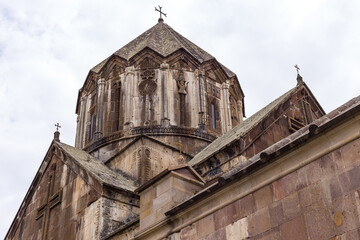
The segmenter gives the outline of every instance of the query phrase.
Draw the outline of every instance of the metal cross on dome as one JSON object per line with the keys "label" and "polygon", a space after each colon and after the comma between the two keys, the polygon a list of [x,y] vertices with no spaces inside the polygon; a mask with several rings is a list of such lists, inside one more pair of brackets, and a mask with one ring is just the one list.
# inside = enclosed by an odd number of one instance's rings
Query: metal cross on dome
{"label": "metal cross on dome", "polygon": [[158,5],[159,9],[159,11],[155,6],[155,11],[158,11],[160,14],[160,19],[162,19],[162,15],[164,15],[166,17],[168,16],[163,12],[161,11],[162,7]]}
{"label": "metal cross on dome", "polygon": [[60,124],[58,123],[55,124],[56,130],[57,132],[59,128],[61,128]]}

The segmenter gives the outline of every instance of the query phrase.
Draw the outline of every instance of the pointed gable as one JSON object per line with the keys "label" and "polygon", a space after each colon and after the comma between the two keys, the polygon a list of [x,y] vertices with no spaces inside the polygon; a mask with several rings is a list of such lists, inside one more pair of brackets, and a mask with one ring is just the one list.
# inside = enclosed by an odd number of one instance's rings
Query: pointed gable
{"label": "pointed gable", "polygon": [[[285,137],[291,134],[295,127],[295,131],[324,115],[325,113],[305,83],[301,83],[284,94],[247,119],[237,126],[218,138],[196,155],[188,163],[198,170],[206,180],[212,179],[227,171],[239,162],[245,161],[249,158]],[[299,125],[293,125],[295,120]]]}
{"label": "pointed gable", "polygon": [[135,190],[137,186],[136,186],[135,182],[128,177],[122,174],[115,172],[111,169],[97,160],[91,155],[84,151],[73,147],[63,143],[56,143],[71,159],[75,163],[85,172],[95,178],[100,184],[104,184],[115,188],[120,189],[131,192]]}
{"label": "pointed gable", "polygon": [[[57,236],[60,234],[65,234],[67,239],[74,239],[76,235],[76,222],[64,222],[71,218],[88,218],[87,214],[93,214],[99,203],[97,203],[95,208],[88,209],[89,205],[98,200],[101,196],[105,196],[114,191],[122,191],[131,194],[137,187],[133,181],[122,174],[116,173],[106,166],[99,162],[89,154],[84,151],[75,148],[63,143],[53,141],[23,201],[7,234],[6,239],[13,239],[16,237],[20,238],[25,236],[35,239],[48,236]],[[95,229],[86,233],[93,237],[96,234]]]}

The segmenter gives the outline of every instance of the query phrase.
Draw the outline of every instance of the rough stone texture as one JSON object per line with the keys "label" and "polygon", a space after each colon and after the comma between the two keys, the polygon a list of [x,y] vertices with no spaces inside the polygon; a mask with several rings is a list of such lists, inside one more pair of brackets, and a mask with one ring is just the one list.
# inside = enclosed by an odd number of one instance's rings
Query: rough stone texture
{"label": "rough stone texture", "polygon": [[[89,195],[91,188],[84,182],[82,178],[78,176],[72,171],[60,160],[54,156],[50,162],[51,166],[55,169],[54,177],[55,176],[54,192],[58,191],[62,191],[62,196],[59,204],[50,210],[49,218],[48,219],[43,216],[36,220],[36,218],[39,207],[46,201],[49,181],[50,171],[45,172],[37,187],[37,188],[28,206],[24,217],[22,223],[21,231],[18,230],[14,236],[7,236],[11,239],[40,239],[46,231],[48,236],[57,236],[57,239],[74,239],[77,237],[84,238],[82,237],[99,238],[99,199],[88,206]],[[47,231],[42,227],[42,223],[49,223]],[[90,222],[88,221],[94,219]]]}
{"label": "rough stone texture", "polygon": [[[317,119],[325,114],[311,93],[306,84],[300,84],[275,100],[237,126],[232,129],[214,141],[192,159],[189,163],[201,172],[203,177],[209,181],[220,176],[220,175],[229,171],[235,166],[239,167],[248,164],[248,159],[259,153],[278,141],[287,137],[293,132],[289,119],[296,119],[305,125],[309,122],[306,116],[304,105],[310,105],[309,111],[312,112],[312,118]],[[309,175],[309,181],[314,181],[322,175],[317,175],[316,168]],[[275,191],[275,197],[282,197],[276,194],[283,194]],[[277,187],[274,191],[278,190]]]}
{"label": "rough stone texture", "polygon": [[[304,82],[299,81],[298,85],[243,122],[244,107],[243,102],[244,95],[234,74],[210,55],[161,22],[91,70],[79,94],[76,110],[78,117],[75,148],[59,142],[59,135],[54,139],[5,239],[167,239],[172,240],[195,239],[358,239],[360,226],[360,160],[359,115],[360,97],[354,99],[325,116],[321,107]],[[183,171],[170,171],[162,175],[162,170],[188,161],[198,172],[192,171],[194,179]]]}
{"label": "rough stone texture", "polygon": [[[21,207],[21,211],[24,211],[24,215],[18,218],[19,225],[13,225],[5,239],[40,239],[46,235],[51,239],[73,239],[98,239],[107,234],[138,215],[137,199],[127,196],[121,196],[114,192],[112,187],[105,189],[103,184],[108,184],[118,188],[117,191],[122,187],[128,189],[132,184],[122,185],[129,182],[125,179],[122,179],[121,175],[116,175],[109,169],[104,166],[98,166],[99,162],[94,162],[91,156],[78,149],[73,148],[64,144],[53,142],[48,153],[43,162],[38,175],[38,180],[33,183],[32,187],[33,191],[29,191],[24,201],[28,204]],[[94,167],[98,169],[92,169]]]}
{"label": "rough stone texture", "polygon": [[[179,203],[192,196],[197,192],[203,188],[203,182],[198,180],[199,176],[190,171],[188,166],[184,165],[185,166],[163,171],[164,176],[158,180],[155,179],[150,186],[145,185],[141,187],[139,191],[140,199],[140,230],[143,230],[162,221],[165,217],[166,212]],[[202,230],[203,224],[199,223]],[[207,234],[200,236],[199,237],[205,236]]]}
{"label": "rough stone texture", "polygon": [[273,202],[273,198],[272,189],[271,190],[270,186],[266,186],[261,189],[257,191],[253,194],[255,199],[256,207],[258,209],[260,209],[271,204]]}
{"label": "rough stone texture", "polygon": [[[359,146],[360,137],[346,144],[325,154],[305,165],[301,165],[295,170],[235,201],[230,201],[235,196],[236,188],[230,185],[229,190],[222,189],[220,195],[207,196],[213,200],[204,200],[203,204],[193,208],[190,213],[178,216],[181,223],[186,223],[188,215],[191,219],[209,211],[209,214],[180,230],[180,239],[321,239],[357,239],[359,235],[360,223],[360,187],[358,183],[360,156]],[[240,180],[238,184],[250,182],[248,186],[256,186],[258,180],[251,178]],[[210,211],[220,205],[222,208]],[[221,205],[221,204],[229,201],[229,205]],[[234,185],[239,180],[233,179]],[[274,162],[273,169],[278,166]],[[294,162],[296,162],[296,157],[292,157]],[[210,192],[210,188],[203,191]],[[311,147],[317,148],[317,144]]]}
{"label": "rough stone texture", "polygon": [[[80,90],[77,108],[78,120],[76,140],[75,146],[88,152],[111,168],[126,173],[140,185],[153,177],[166,167],[177,164],[180,150],[184,153],[185,161],[188,161],[216,138],[242,122],[244,112],[243,105],[243,94],[235,75],[219,63],[211,56],[181,36],[165,24],[159,23],[150,30],[120,50],[110,59],[100,64],[96,71],[91,72]],[[207,60],[213,59],[213,62],[197,62],[205,56]],[[160,45],[155,41],[163,39]],[[160,51],[156,56],[152,51]],[[150,156],[142,156],[148,151]],[[147,135],[146,139],[137,137]],[[212,110],[212,104],[217,107]],[[163,45],[166,41],[170,45]],[[214,127],[213,121],[217,122]],[[182,146],[178,145],[181,140]]]}
{"label": "rough stone texture", "polygon": [[281,239],[289,239],[300,240],[307,239],[307,234],[305,224],[303,217],[304,216],[300,216],[296,218],[295,218],[290,221],[288,221],[280,226],[280,229]]}

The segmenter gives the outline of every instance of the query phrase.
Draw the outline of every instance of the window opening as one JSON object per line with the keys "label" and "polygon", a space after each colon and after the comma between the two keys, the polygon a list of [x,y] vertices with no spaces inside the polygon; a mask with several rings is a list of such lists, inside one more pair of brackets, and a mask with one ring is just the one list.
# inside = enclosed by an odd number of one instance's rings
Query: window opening
{"label": "window opening", "polygon": [[216,129],[216,120],[215,109],[215,105],[213,102],[211,105],[212,119],[212,128],[215,129]]}

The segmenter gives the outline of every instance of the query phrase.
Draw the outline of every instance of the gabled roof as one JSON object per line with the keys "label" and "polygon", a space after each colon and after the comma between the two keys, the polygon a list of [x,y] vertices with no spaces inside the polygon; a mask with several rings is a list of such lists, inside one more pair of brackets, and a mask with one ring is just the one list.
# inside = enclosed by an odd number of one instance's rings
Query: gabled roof
{"label": "gabled roof", "polygon": [[84,170],[90,175],[96,179],[102,184],[114,187],[133,192],[137,187],[134,181],[119,173],[115,172],[105,165],[97,160],[91,155],[84,151],[60,142],[54,142],[58,146],[74,161]]}
{"label": "gabled roof", "polygon": [[304,144],[311,141],[313,139],[352,118],[355,119],[359,116],[360,110],[360,96],[357,96],[341,106],[311,123],[303,128],[295,132],[289,136],[270,146],[263,151],[250,158],[245,164],[239,163],[232,169],[220,177],[218,181],[197,193],[192,197],[179,204],[164,214],[169,216],[181,211],[214,193],[214,192],[224,188],[225,185],[230,183],[233,181],[239,181],[240,178],[244,177],[269,163],[275,159],[286,154]]}
{"label": "gabled roof", "polygon": [[[115,172],[97,160],[92,156],[84,151],[60,142],[53,140],[33,180],[9,229],[5,238],[9,235],[13,228],[17,228],[26,211],[28,205],[36,191],[39,184],[49,165],[54,154],[54,149],[59,149],[67,157],[66,162],[75,163],[77,167],[85,172],[97,181],[103,186],[107,186],[132,193],[136,188],[135,182],[119,173]],[[66,163],[70,168],[74,168],[74,164]],[[73,169],[76,174],[77,173],[76,169]],[[83,177],[81,173],[79,177]]]}
{"label": "gabled roof", "polygon": [[223,135],[215,140],[200,152],[196,155],[195,155],[193,159],[188,162],[189,165],[192,166],[196,165],[208,159],[213,156],[218,152],[242,137],[252,129],[274,110],[280,105],[284,102],[302,85],[298,85],[287,92],[263,108],[232,129],[227,132]]}
{"label": "gabled roof", "polygon": [[[149,48],[156,52],[164,57],[166,57],[175,52],[181,49],[183,49],[187,52],[193,57],[200,63],[215,59],[214,57],[184,37],[173,29],[168,25],[160,21],[160,22],[136,38],[114,53],[112,56],[117,56],[124,59],[128,61],[138,53],[146,48]],[[93,68],[91,70],[98,73],[110,57],[109,57],[97,65]],[[223,69],[229,78],[235,76],[235,74],[221,64],[220,64]]]}

